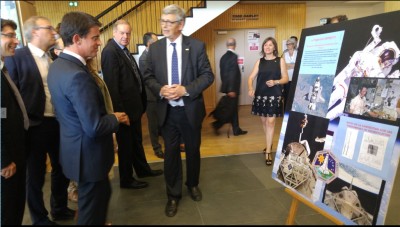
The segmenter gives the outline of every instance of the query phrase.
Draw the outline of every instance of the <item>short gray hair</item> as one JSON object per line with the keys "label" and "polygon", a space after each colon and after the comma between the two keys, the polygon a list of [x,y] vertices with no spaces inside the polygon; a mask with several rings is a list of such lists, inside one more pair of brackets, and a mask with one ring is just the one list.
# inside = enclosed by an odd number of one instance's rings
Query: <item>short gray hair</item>
{"label": "short gray hair", "polygon": [[32,40],[32,30],[36,28],[37,26],[37,21],[40,20],[45,20],[49,22],[51,21],[47,18],[42,16],[32,16],[24,22],[23,27],[23,32],[26,40],[29,42]]}
{"label": "short gray hair", "polygon": [[118,26],[119,25],[123,25],[125,24],[130,26],[131,27],[130,23],[122,19],[118,20],[113,24],[113,31],[116,31]]}
{"label": "short gray hair", "polygon": [[162,14],[166,14],[164,15],[171,14],[176,15],[178,21],[182,21],[184,22],[186,17],[185,12],[185,10],[177,5],[175,4],[174,4],[166,6],[162,11]]}

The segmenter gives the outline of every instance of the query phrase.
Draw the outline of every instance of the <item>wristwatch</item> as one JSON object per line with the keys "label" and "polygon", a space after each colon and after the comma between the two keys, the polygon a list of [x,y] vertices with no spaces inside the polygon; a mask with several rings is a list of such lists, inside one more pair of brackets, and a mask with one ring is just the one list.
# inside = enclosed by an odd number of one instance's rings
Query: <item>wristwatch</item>
{"label": "wristwatch", "polygon": [[280,82],[278,79],[276,84],[278,84],[279,86]]}
{"label": "wristwatch", "polygon": [[185,96],[189,96],[189,94],[190,93],[186,92],[182,95]]}

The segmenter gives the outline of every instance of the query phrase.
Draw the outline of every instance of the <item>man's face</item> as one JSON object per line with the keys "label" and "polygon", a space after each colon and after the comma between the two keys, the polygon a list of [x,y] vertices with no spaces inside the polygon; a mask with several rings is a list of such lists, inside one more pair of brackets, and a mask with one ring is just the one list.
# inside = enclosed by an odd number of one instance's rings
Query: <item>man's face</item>
{"label": "man's face", "polygon": [[367,92],[367,88],[363,87],[361,91],[360,90],[360,95],[361,99],[363,96],[364,98]]}
{"label": "man's face", "polygon": [[36,21],[36,25],[32,31],[32,40],[34,39],[38,39],[40,44],[40,46],[42,46],[46,47],[46,51],[55,44],[55,37],[56,33],[54,28],[51,24],[49,20],[40,19]]}
{"label": "man's face", "polygon": [[1,40],[0,53],[1,57],[9,56],[13,56],[15,54],[15,50],[19,42],[16,36],[15,30],[12,27],[8,26],[4,26],[1,32]]}
{"label": "man's face", "polygon": [[102,44],[100,38],[100,30],[99,26],[95,26],[91,28],[90,27],[89,33],[85,36],[87,37],[81,38],[78,42],[78,47],[80,51],[79,52],[82,57],[86,59],[96,57],[99,47]]}
{"label": "man's face", "polygon": [[113,32],[113,36],[115,40],[116,40],[118,44],[127,47],[125,46],[129,45],[131,34],[131,29],[130,25],[126,24],[119,24],[115,30]]}
{"label": "man's face", "polygon": [[177,38],[178,38],[181,33],[183,29],[184,23],[183,21],[177,21],[177,16],[172,14],[163,14],[161,17],[161,26],[163,35],[167,38],[172,42]]}

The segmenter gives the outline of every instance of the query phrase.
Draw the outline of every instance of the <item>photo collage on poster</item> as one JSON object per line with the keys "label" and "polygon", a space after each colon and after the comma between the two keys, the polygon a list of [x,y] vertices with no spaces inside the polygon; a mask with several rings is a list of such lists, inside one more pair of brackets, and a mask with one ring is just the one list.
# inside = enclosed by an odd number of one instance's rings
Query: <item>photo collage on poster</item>
{"label": "photo collage on poster", "polygon": [[400,17],[400,10],[368,17],[356,19],[334,24],[304,29],[302,33],[289,96],[272,173],[273,178],[323,209],[345,224],[375,225],[384,223],[400,156],[400,139],[399,135],[400,111],[400,49],[400,27],[392,23]]}

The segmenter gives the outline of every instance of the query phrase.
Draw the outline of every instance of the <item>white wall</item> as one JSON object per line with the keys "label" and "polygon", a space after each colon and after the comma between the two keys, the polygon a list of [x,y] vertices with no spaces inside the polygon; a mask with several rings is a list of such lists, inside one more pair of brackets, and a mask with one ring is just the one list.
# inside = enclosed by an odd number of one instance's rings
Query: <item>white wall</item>
{"label": "white wall", "polygon": [[309,1],[311,2],[307,2],[306,13],[306,28],[320,26],[319,22],[321,18],[333,17],[337,15],[344,14],[348,17],[349,20],[369,16],[384,13],[384,2],[378,3],[371,2],[349,3],[343,3],[342,1],[334,2],[313,2]]}

